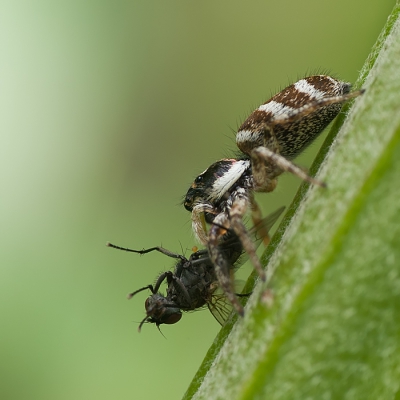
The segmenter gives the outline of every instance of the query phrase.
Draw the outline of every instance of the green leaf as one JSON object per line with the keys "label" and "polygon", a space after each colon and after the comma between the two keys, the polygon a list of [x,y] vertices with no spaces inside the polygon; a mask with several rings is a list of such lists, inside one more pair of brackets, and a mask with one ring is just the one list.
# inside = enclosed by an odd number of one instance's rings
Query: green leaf
{"label": "green leaf", "polygon": [[184,398],[223,399],[383,399],[399,397],[400,377],[400,19],[400,5],[399,0],[362,70],[356,86],[366,88],[366,93],[344,109],[347,118],[338,118],[316,161],[319,168],[318,178],[328,183],[326,190],[303,184],[264,257],[269,277],[266,284],[258,284],[247,305],[245,319],[230,322],[222,328],[188,390]]}

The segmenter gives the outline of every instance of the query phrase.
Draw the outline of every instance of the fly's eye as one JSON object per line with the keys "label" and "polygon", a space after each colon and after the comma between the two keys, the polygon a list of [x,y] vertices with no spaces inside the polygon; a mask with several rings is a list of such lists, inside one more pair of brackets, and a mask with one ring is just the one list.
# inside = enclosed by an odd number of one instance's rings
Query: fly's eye
{"label": "fly's eye", "polygon": [[154,316],[155,311],[154,310],[154,303],[152,302],[150,297],[145,300],[145,306],[146,314],[149,316]]}
{"label": "fly's eye", "polygon": [[176,312],[169,315],[163,322],[163,323],[168,324],[174,324],[178,322],[181,319],[182,315],[180,312]]}

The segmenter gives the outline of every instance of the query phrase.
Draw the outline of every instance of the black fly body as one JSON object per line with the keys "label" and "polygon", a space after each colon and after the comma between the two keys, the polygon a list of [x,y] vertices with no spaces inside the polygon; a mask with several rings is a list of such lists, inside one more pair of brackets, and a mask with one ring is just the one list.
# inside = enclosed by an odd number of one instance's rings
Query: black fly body
{"label": "black fly body", "polygon": [[[224,272],[229,264],[219,246],[220,239],[228,229],[232,229],[239,238],[244,249],[248,254],[261,279],[265,280],[265,273],[255,251],[255,247],[243,222],[244,215],[250,210],[255,226],[262,219],[260,210],[254,199],[254,192],[272,192],[277,184],[277,177],[285,171],[293,173],[304,180],[323,187],[323,183],[311,177],[291,161],[315,139],[339,113],[343,103],[362,94],[363,90],[350,92],[351,85],[326,75],[318,75],[305,78],[289,86],[256,109],[241,125],[236,135],[236,143],[242,155],[237,158],[218,160],[195,179],[185,196],[184,207],[192,213],[192,224],[194,232],[200,241],[208,247],[211,260],[214,265],[220,286],[226,291],[230,283]],[[211,224],[208,233],[206,224]]]}
{"label": "black fly body", "polygon": [[[124,248],[108,243],[107,246],[140,254],[156,251],[178,260],[173,271],[167,271],[161,274],[154,285],[148,285],[129,294],[128,299],[142,291],[148,290],[152,293],[145,301],[146,316],[139,325],[139,332],[144,323],[155,323],[157,327],[162,324],[174,324],[181,319],[182,311],[192,311],[207,306],[213,315],[221,324],[225,321],[231,310],[230,305],[226,302],[227,298],[238,312],[243,313],[243,308],[234,292],[232,272],[241,265],[243,248],[236,234],[231,230],[225,230],[225,234],[220,239],[218,246],[219,252],[227,262],[223,266],[223,271],[230,286],[221,288],[219,284],[214,266],[206,249],[193,252],[188,259],[182,255],[171,252],[161,247],[155,247],[144,250],[135,250]],[[255,243],[259,243],[263,237],[264,232],[268,232],[285,208],[281,207],[250,230],[251,236]],[[161,284],[166,280],[167,288],[165,296],[159,292]]]}

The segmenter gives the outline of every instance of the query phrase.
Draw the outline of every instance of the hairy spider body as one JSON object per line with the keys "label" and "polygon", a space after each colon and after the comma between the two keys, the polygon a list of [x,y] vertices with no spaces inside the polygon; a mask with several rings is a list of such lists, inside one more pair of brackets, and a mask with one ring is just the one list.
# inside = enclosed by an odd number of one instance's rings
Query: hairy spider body
{"label": "hairy spider body", "polygon": [[[290,161],[309,145],[339,113],[344,102],[360,95],[363,91],[350,92],[351,85],[325,75],[318,75],[305,78],[289,86],[256,109],[241,125],[236,136],[236,143],[243,155],[235,159],[223,159],[216,162],[196,178],[186,194],[184,205],[187,210],[192,212],[192,225],[195,234],[202,243],[208,246],[211,259],[215,266],[217,276],[223,286],[224,271],[228,262],[218,248],[219,238],[226,232],[226,228],[232,229],[239,238],[261,278],[265,281],[265,274],[243,222],[243,218],[249,209],[256,225],[261,219],[261,212],[254,198],[254,192],[269,192],[274,190],[277,184],[277,177],[285,171],[293,173],[304,180],[322,186],[326,185],[312,177]],[[208,232],[206,224],[211,224]]]}
{"label": "hairy spider body", "polygon": [[289,159],[294,158],[317,137],[336,116],[340,111],[344,96],[350,93],[351,85],[346,82],[342,82],[326,75],[318,75],[305,78],[287,87],[252,112],[239,128],[236,137],[236,144],[242,152],[250,156],[253,149],[260,146],[266,147]]}
{"label": "hairy spider body", "polygon": [[[108,246],[136,253],[143,254],[156,251],[178,260],[173,271],[166,271],[159,276],[154,286],[148,285],[129,294],[127,298],[131,298],[137,293],[149,289],[152,293],[145,301],[146,316],[139,325],[139,331],[145,322],[154,323],[158,326],[162,324],[174,324],[181,319],[182,311],[192,311],[206,306],[221,325],[227,317],[231,309],[226,302],[227,298],[239,313],[243,314],[243,308],[234,292],[232,277],[232,271],[241,265],[240,259],[243,252],[242,244],[235,233],[228,229],[225,234],[221,237],[218,245],[219,251],[224,261],[228,261],[223,279],[229,283],[221,288],[214,266],[206,249],[193,252],[188,259],[182,255],[171,252],[161,247],[155,247],[144,250],[134,250],[120,247],[108,243]],[[267,217],[257,226],[253,227],[251,233],[254,240],[259,243],[262,232],[269,230],[283,212],[284,206]],[[166,296],[162,295],[159,291],[161,284],[166,280],[167,285]],[[217,293],[218,288],[222,289],[222,293]]]}

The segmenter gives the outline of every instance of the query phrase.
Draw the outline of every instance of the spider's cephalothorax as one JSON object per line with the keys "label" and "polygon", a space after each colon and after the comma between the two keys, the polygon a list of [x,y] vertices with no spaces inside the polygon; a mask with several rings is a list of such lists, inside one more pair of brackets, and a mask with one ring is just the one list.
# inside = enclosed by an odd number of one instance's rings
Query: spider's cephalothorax
{"label": "spider's cephalothorax", "polygon": [[[202,174],[198,176],[187,193],[184,204],[186,209],[192,212],[192,223],[193,229],[200,241],[208,247],[210,256],[216,268],[217,277],[220,269],[227,270],[229,262],[220,251],[219,243],[222,236],[230,229],[234,231],[241,241],[243,248],[248,254],[251,261],[257,270],[260,276],[264,278],[264,272],[256,253],[256,249],[252,240],[248,234],[242,218],[249,207],[255,225],[259,225],[261,220],[261,213],[254,199],[254,185],[250,160],[223,159],[214,163]],[[262,231],[261,235],[266,245],[269,241],[268,231]],[[207,233],[206,223],[212,225]]]}
{"label": "spider's cephalothorax", "polygon": [[[178,260],[173,271],[166,271],[159,276],[155,284],[146,286],[128,295],[129,299],[141,291],[149,289],[152,294],[145,301],[146,316],[139,325],[139,330],[145,322],[154,323],[158,326],[162,324],[174,324],[181,319],[182,311],[190,311],[198,309],[206,305],[217,320],[222,324],[227,317],[231,309],[226,302],[227,298],[239,313],[243,313],[243,308],[235,295],[231,273],[234,269],[239,267],[241,263],[238,261],[243,252],[243,248],[239,239],[231,230],[227,230],[225,235],[223,235],[218,245],[219,251],[227,262],[222,270],[223,276],[217,276],[214,265],[211,261],[207,250],[205,249],[194,252],[188,259],[182,255],[171,252],[161,247],[156,247],[145,250],[132,250],[109,244],[108,246],[141,254],[157,251]],[[251,235],[254,241],[259,243],[263,232],[269,230],[285,208],[282,207],[267,217],[251,230]],[[161,285],[166,279],[167,285],[166,297],[159,292]],[[222,281],[223,285],[218,284]]]}
{"label": "spider's cephalothorax", "polygon": [[[196,178],[191,187],[185,196],[184,205],[187,210],[192,212],[193,229],[201,243],[205,245],[208,243],[208,238],[205,223],[211,224],[217,215],[222,211],[227,211],[226,208],[231,206],[232,193],[235,196],[238,190],[242,192],[247,196],[252,196],[253,180],[250,160],[223,159],[216,162]],[[250,197],[248,200],[253,201]],[[256,224],[260,221],[255,221]],[[229,224],[224,226],[229,227]]]}
{"label": "spider's cephalothorax", "polygon": [[[351,85],[325,75],[317,75],[302,79],[277,94],[254,111],[239,128],[236,137],[236,143],[243,155],[236,159],[225,159],[218,161],[197,177],[187,192],[184,202],[185,208],[192,212],[192,223],[194,232],[202,243],[207,244],[211,258],[217,271],[226,262],[218,248],[219,239],[229,227],[236,233],[262,279],[265,280],[265,274],[258,258],[253,244],[248,235],[242,220],[249,208],[255,223],[261,220],[261,213],[254,199],[254,192],[271,192],[276,186],[278,176],[285,171],[291,172],[304,180],[325,187],[323,183],[311,177],[299,167],[290,161],[310,144],[339,113],[344,102],[363,94],[362,90],[350,92]],[[208,233],[206,223],[211,224]]]}

